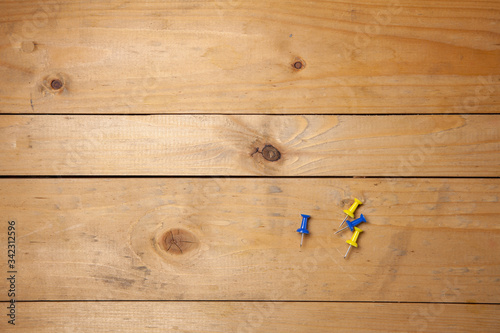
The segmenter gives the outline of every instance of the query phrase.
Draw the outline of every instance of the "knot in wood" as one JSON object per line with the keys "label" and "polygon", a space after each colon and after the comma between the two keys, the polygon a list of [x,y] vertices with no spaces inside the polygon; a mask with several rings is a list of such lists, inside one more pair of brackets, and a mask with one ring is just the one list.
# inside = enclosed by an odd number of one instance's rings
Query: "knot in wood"
{"label": "knot in wood", "polygon": [[304,60],[298,57],[294,59],[294,60],[291,64],[294,70],[301,70],[305,68],[305,64],[306,65]]}
{"label": "knot in wood", "polygon": [[274,146],[270,145],[266,145],[262,150],[262,155],[266,160],[271,161],[276,161],[280,159],[281,158],[281,154]]}
{"label": "knot in wood", "polygon": [[45,94],[61,94],[67,90],[68,86],[68,81],[67,76],[61,73],[55,73],[49,75],[45,77],[41,83],[40,92],[43,92]]}
{"label": "knot in wood", "polygon": [[51,88],[55,90],[60,90],[63,86],[63,82],[61,80],[57,79],[53,79],[50,84]]}
{"label": "knot in wood", "polygon": [[188,231],[183,229],[170,229],[162,235],[158,241],[158,244],[161,249],[169,253],[174,255],[178,255],[185,254],[197,248],[199,244],[198,240],[195,235]]}

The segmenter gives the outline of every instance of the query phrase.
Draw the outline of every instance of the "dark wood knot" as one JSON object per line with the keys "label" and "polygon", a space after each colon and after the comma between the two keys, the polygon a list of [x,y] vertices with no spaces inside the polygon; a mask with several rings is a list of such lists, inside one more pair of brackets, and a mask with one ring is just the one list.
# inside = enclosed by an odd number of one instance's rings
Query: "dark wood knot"
{"label": "dark wood knot", "polygon": [[51,88],[55,90],[60,90],[63,86],[63,82],[59,79],[53,79],[50,84]]}
{"label": "dark wood knot", "polygon": [[266,145],[262,150],[261,152],[263,157],[267,160],[270,161],[277,161],[281,158],[281,154],[278,149],[271,145]]}
{"label": "dark wood knot", "polygon": [[163,234],[158,241],[158,244],[161,249],[171,254],[176,255],[180,255],[185,254],[192,251],[197,248],[199,244],[198,240],[195,235],[188,231],[183,229],[171,229],[164,233]]}
{"label": "dark wood knot", "polygon": [[305,64],[306,65],[304,60],[300,58],[295,58],[291,65],[296,71],[301,70],[305,68]]}
{"label": "dark wood knot", "polygon": [[68,81],[66,75],[60,73],[52,74],[45,77],[42,82],[40,89],[44,94],[61,94],[68,89]]}

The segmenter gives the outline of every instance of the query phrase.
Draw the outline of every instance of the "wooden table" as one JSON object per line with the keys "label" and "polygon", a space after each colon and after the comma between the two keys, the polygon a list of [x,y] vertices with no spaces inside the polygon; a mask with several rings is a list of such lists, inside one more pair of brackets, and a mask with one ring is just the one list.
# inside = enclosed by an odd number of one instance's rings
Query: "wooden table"
{"label": "wooden table", "polygon": [[[0,210],[2,331],[53,332],[57,331],[308,332],[473,332],[500,332],[500,1],[340,1],[216,0],[212,1],[29,1],[0,3]],[[363,201],[356,213],[367,217],[356,247],[343,259],[351,232],[333,235],[355,197]],[[303,247],[299,247],[301,214],[312,215]],[[8,323],[10,312],[15,313],[15,326]]]}

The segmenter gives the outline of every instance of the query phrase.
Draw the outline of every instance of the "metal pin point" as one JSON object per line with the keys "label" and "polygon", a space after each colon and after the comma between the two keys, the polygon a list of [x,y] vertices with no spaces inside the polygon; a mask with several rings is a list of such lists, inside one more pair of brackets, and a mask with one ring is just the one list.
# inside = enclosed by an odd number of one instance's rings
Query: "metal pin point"
{"label": "metal pin point", "polygon": [[350,245],[348,248],[348,249],[345,255],[344,256],[344,260],[346,258],[352,246]]}
{"label": "metal pin point", "polygon": [[354,218],[354,213],[358,206],[362,204],[362,202],[358,199],[356,198],[355,197],[354,202],[348,210],[344,210],[344,213],[347,215],[339,226],[339,228],[344,224],[348,217]]}
{"label": "metal pin point", "polygon": [[339,228],[343,225],[349,216],[347,214],[344,219],[339,226]]}
{"label": "metal pin point", "polygon": [[301,227],[296,231],[302,234],[300,245],[301,246],[302,246],[304,234],[309,234],[309,232],[307,229],[307,224],[308,220],[310,217],[309,215],[301,214],[302,218]]}

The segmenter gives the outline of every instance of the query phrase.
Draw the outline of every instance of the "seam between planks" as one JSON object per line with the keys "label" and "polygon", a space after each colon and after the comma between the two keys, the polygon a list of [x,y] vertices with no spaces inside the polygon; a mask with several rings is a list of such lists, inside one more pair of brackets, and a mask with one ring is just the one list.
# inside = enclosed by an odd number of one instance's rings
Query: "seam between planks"
{"label": "seam between planks", "polygon": [[93,179],[97,178],[108,179],[139,179],[143,178],[147,179],[154,178],[159,178],[204,179],[222,178],[225,179],[499,179],[500,176],[490,176],[486,177],[482,176],[404,176],[273,176],[251,175],[249,176],[243,175],[165,175],[0,175],[0,179],[82,179]]}
{"label": "seam between planks", "polygon": [[[337,300],[332,301],[320,300],[236,300],[178,300],[146,300],[142,299],[130,300],[101,300],[98,299],[94,300],[16,300],[16,303],[94,303],[92,302],[98,303],[129,302],[144,302],[167,303],[197,303],[201,302],[206,303],[271,303],[269,302],[278,303],[347,303],[370,304],[434,304],[457,305],[485,305],[500,306],[499,302],[490,303],[480,302],[476,303],[460,302],[427,302],[423,301],[419,302],[405,301],[359,301]],[[9,301],[0,301],[0,303],[9,303]]]}

